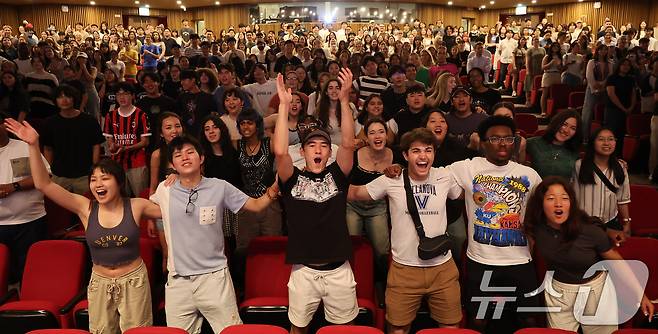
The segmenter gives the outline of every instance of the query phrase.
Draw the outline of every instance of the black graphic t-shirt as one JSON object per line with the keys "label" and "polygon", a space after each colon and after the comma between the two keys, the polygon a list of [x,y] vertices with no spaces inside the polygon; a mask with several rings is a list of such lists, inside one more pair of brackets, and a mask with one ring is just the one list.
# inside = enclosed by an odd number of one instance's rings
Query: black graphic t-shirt
{"label": "black graphic t-shirt", "polygon": [[294,264],[316,264],[347,261],[352,253],[351,241],[346,223],[346,204],[349,182],[336,162],[328,165],[322,173],[317,174],[295,168],[292,176],[284,183],[280,182],[280,188],[283,195],[282,200],[287,212],[288,240],[286,262]]}

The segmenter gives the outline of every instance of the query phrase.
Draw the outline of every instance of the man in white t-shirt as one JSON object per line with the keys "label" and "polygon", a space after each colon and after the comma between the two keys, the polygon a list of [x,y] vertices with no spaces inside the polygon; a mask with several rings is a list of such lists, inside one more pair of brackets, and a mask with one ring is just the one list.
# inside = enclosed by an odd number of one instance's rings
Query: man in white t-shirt
{"label": "man in white t-shirt", "polygon": [[[347,200],[378,200],[388,196],[392,227],[391,238],[392,260],[388,275],[386,294],[386,319],[390,325],[388,333],[408,333],[423,298],[427,297],[432,318],[438,322],[441,327],[457,327],[462,318],[459,280],[459,273],[450,251],[429,260],[421,260],[418,255],[419,238],[407,205],[407,195],[404,185],[404,177],[392,178],[381,176],[364,186],[350,186]],[[407,169],[413,195],[425,234],[429,238],[445,234],[447,226],[446,205],[446,198],[457,199],[462,191],[446,168],[432,168],[436,146],[435,136],[429,129],[417,128],[403,135],[400,144],[404,157],[408,162]]]}
{"label": "man in white t-shirt", "polygon": [[[488,320],[492,319],[492,308],[503,308],[518,314],[523,314],[524,308],[540,306],[537,296],[527,297],[523,295],[538,288],[535,272],[527,239],[523,230],[523,222],[527,200],[535,187],[541,182],[541,178],[533,169],[510,160],[514,146],[516,128],[512,119],[500,116],[493,116],[483,120],[478,129],[481,149],[486,156],[457,162],[447,167],[464,190],[468,220],[467,277],[467,285],[465,289],[468,293],[466,304],[470,328],[485,332]],[[527,313],[518,318],[521,327],[531,327],[533,318]]]}
{"label": "man in white t-shirt", "polygon": [[273,96],[276,95],[277,89],[275,80],[269,80],[267,76],[268,71],[264,64],[256,64],[253,70],[253,77],[255,81],[254,83],[243,86],[242,89],[250,95],[252,107],[263,116],[268,112],[268,105]]}
{"label": "man in white t-shirt", "polygon": [[[9,249],[10,257],[9,284],[20,282],[29,247],[34,243],[45,238],[46,234],[46,227],[44,201],[43,194],[34,188],[34,184],[30,172],[28,157],[28,145],[22,141],[9,138],[4,122],[8,115],[0,112],[0,243],[5,244]],[[50,168],[46,160],[42,158],[49,172]]]}

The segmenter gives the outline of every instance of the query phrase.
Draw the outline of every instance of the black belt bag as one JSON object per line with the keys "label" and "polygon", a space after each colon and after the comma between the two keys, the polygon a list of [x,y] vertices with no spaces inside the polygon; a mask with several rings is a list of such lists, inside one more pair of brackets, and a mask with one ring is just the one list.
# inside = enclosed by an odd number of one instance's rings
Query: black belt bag
{"label": "black belt bag", "polygon": [[424,237],[419,239],[418,251],[418,255],[420,259],[424,260],[428,260],[433,258],[447,254],[448,250],[452,249],[453,243],[452,239],[447,233],[442,235],[431,238]]}
{"label": "black belt bag", "polygon": [[406,196],[407,207],[415,226],[415,228],[419,238],[418,253],[419,258],[423,260],[429,260],[446,254],[453,246],[453,240],[447,232],[445,234],[430,238],[426,237],[417,208],[413,195],[407,169],[403,170],[404,185]]}

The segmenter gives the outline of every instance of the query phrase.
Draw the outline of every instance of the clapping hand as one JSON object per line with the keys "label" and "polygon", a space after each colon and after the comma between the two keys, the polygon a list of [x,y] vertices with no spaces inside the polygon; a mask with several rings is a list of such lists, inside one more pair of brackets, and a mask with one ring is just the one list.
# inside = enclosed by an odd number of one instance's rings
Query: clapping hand
{"label": "clapping hand", "polygon": [[281,104],[290,105],[290,104],[292,100],[292,94],[291,89],[286,87],[285,84],[284,80],[283,75],[279,73],[277,76],[277,91],[280,101]]}
{"label": "clapping hand", "polygon": [[341,102],[345,101],[349,101],[352,83],[353,79],[353,75],[350,69],[346,68],[342,68],[339,73],[338,79],[341,84],[341,88],[339,94],[339,99]]}

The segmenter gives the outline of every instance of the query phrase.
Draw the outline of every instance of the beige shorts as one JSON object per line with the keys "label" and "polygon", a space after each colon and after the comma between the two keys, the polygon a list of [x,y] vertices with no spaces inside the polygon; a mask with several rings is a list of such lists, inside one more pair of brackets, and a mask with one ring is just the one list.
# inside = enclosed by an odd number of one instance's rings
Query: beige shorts
{"label": "beige shorts", "polygon": [[312,269],[303,265],[293,265],[288,285],[289,297],[289,307],[288,314],[290,322],[295,326],[302,328],[308,326],[320,302],[323,302],[326,320],[333,324],[345,324],[354,320],[357,316],[359,311],[356,294],[356,284],[350,264],[346,261],[343,265],[336,269],[324,271]]}
{"label": "beige shorts", "polygon": [[88,288],[88,300],[89,326],[91,334],[118,334],[135,327],[152,326],[152,309],[151,296],[148,275],[145,265],[141,263],[136,269],[117,278],[110,278],[102,276],[92,271],[91,277]]}
{"label": "beige shorts", "polygon": [[459,274],[453,258],[441,265],[429,267],[415,267],[403,265],[392,261],[389,271],[385,296],[386,308],[386,318],[389,323],[395,326],[406,326],[412,323],[421,304],[422,299],[427,296],[428,303],[432,318],[443,325],[451,325],[459,323],[462,319]]}
{"label": "beige shorts", "polygon": [[[547,312],[548,327],[562,329],[570,331],[577,331],[581,325],[583,334],[610,334],[617,330],[619,326],[613,325],[589,325],[581,324],[576,318],[574,314],[582,314],[588,316],[600,315],[602,311],[604,316],[610,313],[617,314],[616,309],[610,310],[606,307],[605,301],[601,298],[606,287],[606,273],[600,273],[588,283],[578,284],[571,284],[560,282],[554,279],[551,282],[551,288],[543,291],[547,307],[559,308],[559,312]],[[590,290],[584,303],[578,302],[579,292],[585,287],[589,287]],[[616,305],[616,299],[615,297],[612,303]],[[555,293],[548,292],[553,290]]]}
{"label": "beige shorts", "polygon": [[241,324],[242,322],[239,316],[234,288],[228,268],[224,268],[210,273],[190,276],[177,276],[169,275],[165,291],[166,302],[165,306],[167,326],[181,328],[192,334],[199,334],[204,317],[212,327],[214,333],[219,333],[228,326]]}

